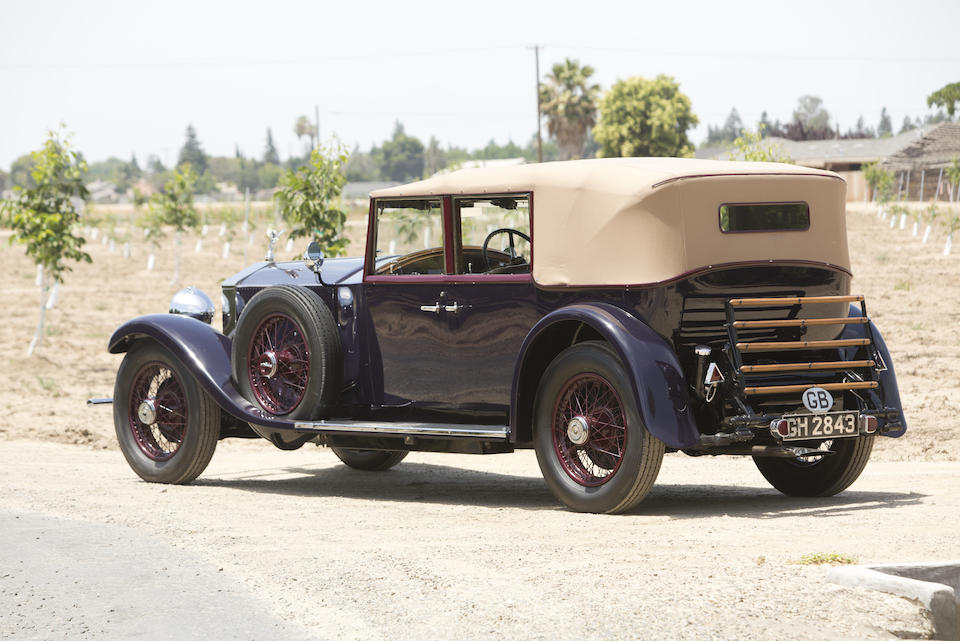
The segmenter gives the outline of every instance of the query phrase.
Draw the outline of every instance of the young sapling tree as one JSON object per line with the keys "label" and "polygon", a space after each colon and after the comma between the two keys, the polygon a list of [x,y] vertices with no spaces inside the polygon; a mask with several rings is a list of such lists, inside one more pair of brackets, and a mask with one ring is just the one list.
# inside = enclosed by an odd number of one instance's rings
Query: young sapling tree
{"label": "young sapling tree", "polygon": [[960,186],[960,157],[954,156],[951,164],[945,168],[945,174],[950,190],[950,198],[951,202],[956,202],[958,199],[958,186]]}
{"label": "young sapling tree", "polygon": [[943,255],[949,255],[952,250],[952,241],[954,233],[957,229],[960,229],[960,214],[956,209],[951,209],[948,215],[946,223],[947,238],[945,244]]}
{"label": "young sapling tree", "polygon": [[935,200],[931,200],[930,204],[924,212],[923,218],[926,223],[925,231],[922,240],[923,245],[927,243],[931,234],[933,226],[939,216],[939,212]]}
{"label": "young sapling tree", "polygon": [[864,165],[863,170],[864,177],[871,191],[872,196],[874,200],[880,203],[878,210],[878,214],[883,218],[886,213],[886,206],[892,200],[893,194],[893,187],[895,180],[893,172],[885,169],[875,162]]}
{"label": "young sapling tree", "polygon": [[196,229],[199,224],[199,217],[193,201],[193,195],[197,178],[188,162],[176,169],[161,191],[153,195],[150,202],[151,214],[155,221],[161,225],[168,225],[173,227],[175,232],[175,268],[171,284],[176,283],[180,277],[182,234],[189,228]]}
{"label": "young sapling tree", "polygon": [[728,154],[730,160],[761,162],[769,162],[792,163],[792,160],[782,144],[770,142],[764,138],[763,133],[765,126],[761,124],[756,131],[744,130],[733,142],[735,149]]}
{"label": "young sapling tree", "polygon": [[919,235],[919,229],[920,223],[924,216],[926,210],[918,207],[914,207],[909,209],[909,213],[913,221],[912,231],[912,235],[915,237]]}
{"label": "young sapling tree", "polygon": [[348,240],[343,233],[347,213],[339,207],[340,194],[346,181],[344,169],[348,156],[344,148],[337,143],[327,147],[319,147],[312,150],[307,164],[295,170],[288,170],[281,178],[279,188],[274,197],[280,214],[291,227],[289,238],[294,239],[302,237],[318,242],[325,255],[338,255],[345,250]]}
{"label": "young sapling tree", "polygon": [[87,170],[87,164],[70,146],[69,139],[61,130],[50,131],[42,149],[31,153],[34,164],[32,171],[34,186],[26,188],[14,187],[14,197],[0,205],[0,211],[4,224],[14,230],[9,242],[24,244],[28,255],[42,271],[40,290],[40,314],[35,334],[27,350],[27,356],[31,356],[42,340],[49,291],[52,285],[62,283],[65,272],[72,271],[67,261],[81,261],[92,262],[91,256],[82,250],[85,240],[77,232],[80,216],[74,200],[87,201],[89,194],[83,182],[83,175]]}

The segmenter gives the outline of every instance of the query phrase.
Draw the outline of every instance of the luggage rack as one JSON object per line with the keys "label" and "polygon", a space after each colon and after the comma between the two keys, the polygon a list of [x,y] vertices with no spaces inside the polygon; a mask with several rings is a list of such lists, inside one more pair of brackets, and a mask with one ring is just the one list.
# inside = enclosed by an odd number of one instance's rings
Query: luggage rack
{"label": "luggage rack", "polygon": [[[879,388],[876,371],[885,369],[875,351],[872,331],[863,295],[837,296],[744,298],[729,299],[726,304],[726,324],[729,340],[727,353],[733,367],[736,386],[743,396],[766,396],[799,392],[816,385],[828,391],[870,390]],[[796,328],[802,330],[806,328],[832,325],[864,325],[866,330],[867,338],[821,340],[763,341],[744,342],[738,338],[738,330],[766,328]],[[839,317],[737,320],[737,310],[749,308],[756,310],[764,308],[778,309],[843,302],[860,304],[862,316],[858,317]],[[744,365],[742,357],[743,353],[786,352],[805,350],[828,350],[851,347],[862,348],[868,357],[848,360],[814,360],[802,359],[795,362]],[[749,384],[746,377],[767,374],[777,375],[793,373],[814,372],[825,374],[831,371],[844,371],[843,381],[796,384]],[[747,414],[752,414],[748,407],[742,405]]]}

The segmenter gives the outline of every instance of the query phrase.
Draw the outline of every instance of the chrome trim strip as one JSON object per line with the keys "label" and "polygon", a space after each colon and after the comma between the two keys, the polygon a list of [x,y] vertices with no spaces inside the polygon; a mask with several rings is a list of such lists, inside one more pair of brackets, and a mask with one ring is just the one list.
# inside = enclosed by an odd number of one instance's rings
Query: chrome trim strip
{"label": "chrome trim strip", "polygon": [[306,431],[383,434],[405,436],[448,437],[459,437],[495,440],[506,440],[510,437],[508,426],[442,424],[426,423],[398,423],[343,420],[322,421],[299,421],[294,424],[295,429]]}
{"label": "chrome trim strip", "polygon": [[102,397],[100,398],[93,398],[87,399],[86,404],[90,405],[113,404],[113,398],[107,397]]}

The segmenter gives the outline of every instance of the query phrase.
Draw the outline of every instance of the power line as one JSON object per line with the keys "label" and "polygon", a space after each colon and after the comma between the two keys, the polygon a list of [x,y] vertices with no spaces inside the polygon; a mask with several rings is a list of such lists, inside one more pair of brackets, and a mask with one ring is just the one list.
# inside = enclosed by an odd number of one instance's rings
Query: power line
{"label": "power line", "polygon": [[384,52],[343,56],[264,59],[252,59],[186,60],[159,62],[121,62],[77,64],[0,64],[0,70],[52,71],[57,70],[93,70],[163,68],[216,68],[262,66],[276,66],[390,59],[409,57],[437,56],[486,52],[499,50],[520,49],[521,45],[500,45],[492,46],[399,52]]}
{"label": "power line", "polygon": [[[444,56],[510,50],[521,50],[529,47],[519,44],[511,44],[399,52],[381,52],[341,56],[259,59],[225,59],[86,63],[66,64],[0,64],[0,70],[18,71],[145,69],[215,68],[273,66],[332,63],[433,56]],[[554,43],[540,47],[555,49],[672,57],[724,59],[747,59],[756,60],[759,56],[764,60],[802,62],[911,63],[960,63],[960,57],[916,57],[838,56],[818,56],[798,55],[744,52],[664,50]]]}
{"label": "power line", "polygon": [[735,52],[713,51],[706,52],[673,50],[659,50],[611,47],[604,47],[570,44],[549,44],[550,48],[617,53],[630,53],[646,55],[707,58],[718,59],[735,59],[768,60],[802,62],[849,62],[872,63],[945,63],[960,62],[960,58],[954,57],[935,58],[931,57],[918,58],[861,56],[801,56],[752,52]]}
{"label": "power line", "polygon": [[354,111],[332,110],[319,110],[321,114],[336,116],[385,116],[455,118],[467,118],[490,119],[502,118],[519,119],[528,119],[531,114],[509,113],[463,113],[441,112],[409,112],[387,111]]}

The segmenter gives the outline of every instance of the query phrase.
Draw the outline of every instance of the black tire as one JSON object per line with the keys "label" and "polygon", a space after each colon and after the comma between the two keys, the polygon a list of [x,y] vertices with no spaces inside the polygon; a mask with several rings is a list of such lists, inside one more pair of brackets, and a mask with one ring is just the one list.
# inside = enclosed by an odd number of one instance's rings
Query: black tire
{"label": "black tire", "polygon": [[785,459],[765,457],[754,457],[755,464],[766,480],[776,489],[786,495],[802,497],[821,497],[834,495],[846,489],[859,477],[870,457],[874,442],[875,435],[865,435],[860,437],[838,439],[833,442],[830,448],[836,453],[821,457],[817,461],[807,462],[797,459]]}
{"label": "black tire", "polygon": [[153,341],[143,341],[136,344],[127,352],[118,370],[114,393],[114,409],[115,429],[121,450],[131,468],[145,481],[172,484],[188,484],[202,473],[212,458],[219,438],[220,418],[219,408],[181,363],[165,349]]}
{"label": "black tire", "polygon": [[354,469],[366,471],[381,471],[389,469],[401,462],[407,455],[408,451],[383,451],[332,447],[331,448],[337,457],[345,464]]}
{"label": "black tire", "polygon": [[[339,399],[342,375],[342,349],[337,325],[330,311],[315,294],[302,288],[289,286],[276,286],[259,291],[244,307],[233,336],[232,361],[234,378],[242,395],[268,413],[292,419],[318,419],[329,415]],[[277,328],[287,349],[282,350],[280,345],[269,346],[262,340],[270,337],[272,327]],[[267,373],[266,352],[274,353],[272,375]],[[277,354],[288,354],[287,360]]]}
{"label": "black tire", "polygon": [[[539,465],[549,488],[559,500],[576,512],[619,513],[634,507],[647,495],[656,480],[664,454],[664,444],[647,430],[640,416],[626,372],[617,355],[606,342],[590,341],[575,345],[561,352],[549,365],[540,382],[535,406],[534,444]],[[587,426],[581,433],[587,439],[578,446],[566,426],[581,418]],[[575,402],[582,397],[595,399],[586,407]],[[571,420],[565,415],[572,411],[577,415]]]}

